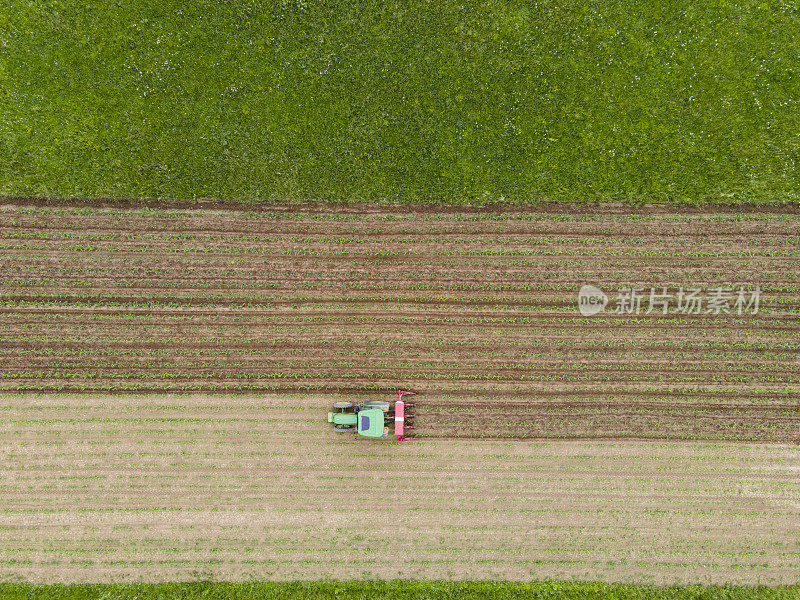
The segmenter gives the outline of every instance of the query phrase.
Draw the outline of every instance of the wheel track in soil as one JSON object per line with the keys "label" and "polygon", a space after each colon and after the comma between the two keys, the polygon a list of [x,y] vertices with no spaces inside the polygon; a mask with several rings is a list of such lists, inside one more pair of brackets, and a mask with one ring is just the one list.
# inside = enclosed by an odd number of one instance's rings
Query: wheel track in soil
{"label": "wheel track in soil", "polygon": [[678,404],[646,402],[590,402],[464,403],[428,404],[417,401],[414,408],[414,436],[423,439],[440,439],[480,438],[497,439],[607,439],[720,440],[731,442],[800,444],[800,402],[763,404],[733,402]]}

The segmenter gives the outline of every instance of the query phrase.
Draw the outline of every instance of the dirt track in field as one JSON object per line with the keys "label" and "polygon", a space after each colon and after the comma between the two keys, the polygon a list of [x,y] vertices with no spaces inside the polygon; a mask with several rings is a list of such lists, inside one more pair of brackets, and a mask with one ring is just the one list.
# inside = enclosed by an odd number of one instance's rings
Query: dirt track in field
{"label": "dirt track in field", "polygon": [[[635,212],[618,207],[600,215],[548,206],[538,213],[383,211],[371,206],[331,213],[315,205],[298,212],[256,212],[40,208],[7,206],[0,213],[0,324],[0,391],[219,391],[387,393],[399,386],[421,391],[419,436],[706,439],[796,442],[800,409],[800,216],[792,209],[675,212],[662,208]],[[622,287],[762,286],[758,314],[603,314],[585,318],[577,312],[577,290],[586,282],[612,293]]]}
{"label": "dirt track in field", "polygon": [[471,403],[427,404],[423,401],[415,407],[415,435],[419,438],[476,438],[631,439],[673,440],[712,439],[723,441],[800,443],[800,411],[797,403],[775,404],[701,403],[683,403],[677,404],[627,401],[614,403],[584,402]]}

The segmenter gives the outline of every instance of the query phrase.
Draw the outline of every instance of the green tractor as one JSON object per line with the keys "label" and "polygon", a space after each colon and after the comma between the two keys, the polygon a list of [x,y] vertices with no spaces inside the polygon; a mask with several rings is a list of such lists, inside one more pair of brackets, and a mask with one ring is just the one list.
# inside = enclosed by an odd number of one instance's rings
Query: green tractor
{"label": "green tractor", "polygon": [[391,427],[399,442],[412,438],[405,435],[406,431],[413,428],[413,424],[410,420],[413,416],[409,411],[414,405],[403,400],[403,396],[413,394],[413,392],[398,390],[398,400],[393,403],[389,401],[371,401],[355,404],[351,402],[335,402],[334,409],[339,412],[328,412],[328,422],[333,423],[335,431],[341,433],[350,432],[358,436],[373,438],[388,437]]}

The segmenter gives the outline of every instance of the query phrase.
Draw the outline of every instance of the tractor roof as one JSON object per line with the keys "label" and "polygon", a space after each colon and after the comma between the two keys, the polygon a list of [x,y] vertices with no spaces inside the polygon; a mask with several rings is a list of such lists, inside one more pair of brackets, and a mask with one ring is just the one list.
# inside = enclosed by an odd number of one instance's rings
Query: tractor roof
{"label": "tractor roof", "polygon": [[382,437],[384,434],[384,424],[385,412],[379,408],[374,409],[363,409],[357,413],[358,421],[358,434],[367,437]]}

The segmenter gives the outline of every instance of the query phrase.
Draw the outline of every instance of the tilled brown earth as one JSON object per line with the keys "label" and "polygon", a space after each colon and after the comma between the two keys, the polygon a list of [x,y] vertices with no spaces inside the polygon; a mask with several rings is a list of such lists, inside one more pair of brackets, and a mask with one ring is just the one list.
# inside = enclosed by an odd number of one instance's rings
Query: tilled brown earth
{"label": "tilled brown earth", "polygon": [[[41,206],[7,206],[0,210],[0,390],[66,392],[184,391],[331,392],[386,394],[400,386],[422,392],[418,435],[454,437],[627,437],[795,442],[800,402],[800,217],[795,209],[733,210],[614,209],[599,213],[548,207],[540,213],[382,210],[371,206],[332,212],[318,206],[293,212],[276,208],[260,212],[62,208]],[[713,288],[761,287],[759,310],[739,313],[731,303],[719,313],[678,314],[673,296],[668,313],[647,311],[650,287],[676,295],[678,288],[698,287],[707,298]],[[611,301],[605,312],[587,318],[577,311],[577,292],[585,282],[606,290]],[[615,313],[614,304],[624,286],[644,289],[641,314]]]}
{"label": "tilled brown earth", "polygon": [[[800,395],[800,217],[795,209],[590,211],[553,208],[535,214],[369,208],[254,212],[40,206],[0,207],[0,579],[20,578],[42,582],[167,580],[203,578],[260,579],[379,577],[773,583],[797,582],[800,506],[798,399]],[[620,287],[762,287],[758,313],[616,314],[611,309],[587,318],[577,311],[577,292],[587,282],[614,296]],[[401,444],[358,439],[332,431],[324,416],[333,399],[385,398],[399,387],[416,390],[416,441]]]}
{"label": "tilled brown earth", "polygon": [[622,439],[637,438],[658,440],[709,439],[728,441],[800,443],[800,411],[797,403],[712,403],[620,402],[612,403],[590,402],[546,402],[506,403],[498,401],[490,403],[418,404],[415,408],[415,436],[425,438],[488,438]]}

